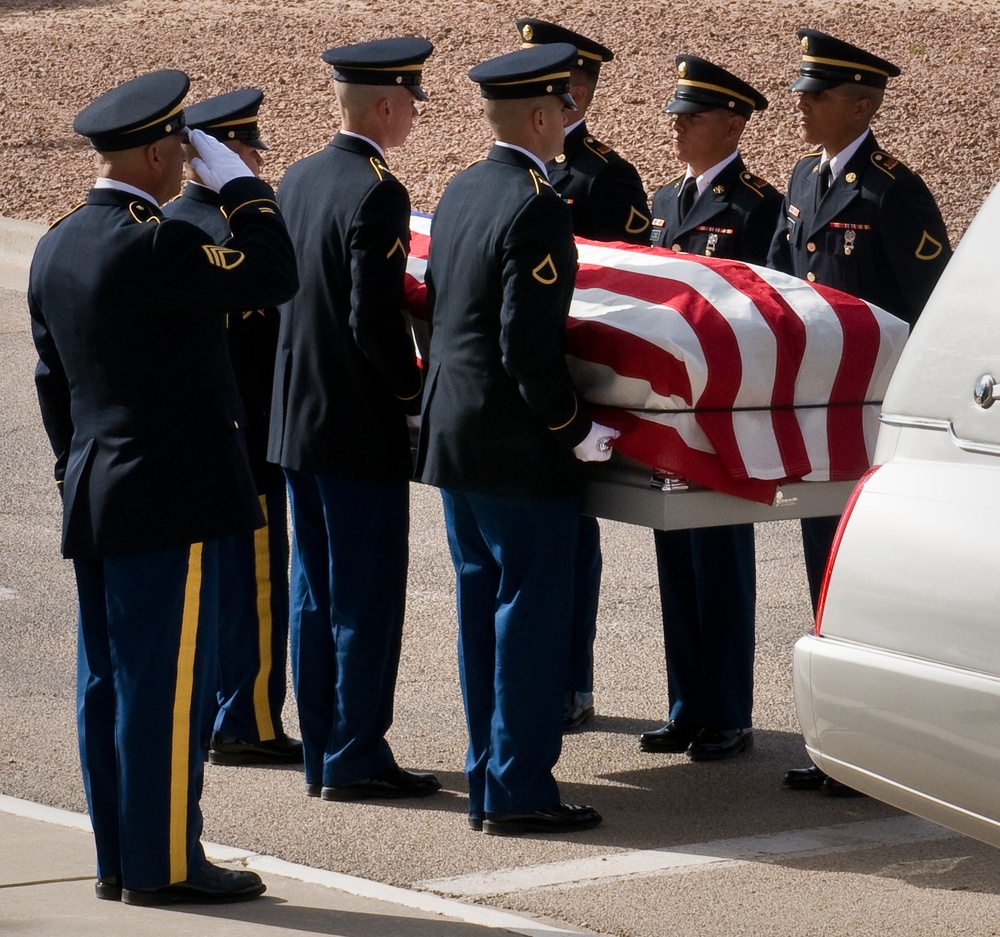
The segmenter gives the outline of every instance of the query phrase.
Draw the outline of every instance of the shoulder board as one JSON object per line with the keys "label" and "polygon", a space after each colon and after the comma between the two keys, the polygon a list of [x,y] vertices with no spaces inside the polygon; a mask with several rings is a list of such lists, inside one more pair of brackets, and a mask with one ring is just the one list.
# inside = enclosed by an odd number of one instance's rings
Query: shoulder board
{"label": "shoulder board", "polygon": [[589,150],[605,162],[608,162],[608,154],[615,154],[611,147],[598,141],[593,137],[588,135],[583,141],[588,150]]}
{"label": "shoulder board", "polygon": [[374,156],[370,158],[370,163],[380,182],[386,177],[394,178],[391,172],[379,156]]}
{"label": "shoulder board", "polygon": [[773,188],[767,181],[756,175],[748,171],[742,171],[739,177],[741,182],[747,187],[763,198],[767,190]]}
{"label": "shoulder board", "polygon": [[529,168],[528,171],[535,186],[536,194],[540,193],[542,191],[542,187],[552,189],[551,185],[544,175],[534,168]]}
{"label": "shoulder board", "polygon": [[142,224],[152,222],[159,224],[161,220],[160,216],[152,210],[145,202],[134,200],[128,205],[128,210],[133,219],[138,223]]}
{"label": "shoulder board", "polygon": [[875,150],[871,155],[870,159],[873,165],[892,178],[896,178],[897,173],[909,171],[906,166],[886,152],[881,150]]}
{"label": "shoulder board", "polygon": [[677,182],[683,179],[686,173],[686,170],[671,178],[664,183],[664,187],[668,186]]}
{"label": "shoulder board", "polygon": [[485,161],[486,157],[480,157],[467,164],[466,169]]}
{"label": "shoulder board", "polygon": [[87,203],[83,202],[73,208],[57,219],[49,226],[48,230],[52,230],[63,221],[84,206]]}
{"label": "shoulder board", "polygon": [[169,205],[181,198],[183,193],[183,189],[178,194],[168,200],[164,205]]}
{"label": "shoulder board", "polygon": [[814,150],[809,152],[798,157],[797,162],[812,158],[821,158],[821,151]]}

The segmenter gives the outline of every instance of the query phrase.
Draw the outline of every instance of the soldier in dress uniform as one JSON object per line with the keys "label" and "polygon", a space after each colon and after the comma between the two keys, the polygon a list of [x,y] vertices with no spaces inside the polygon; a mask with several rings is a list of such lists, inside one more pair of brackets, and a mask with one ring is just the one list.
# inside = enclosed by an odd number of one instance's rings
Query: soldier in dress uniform
{"label": "soldier in dress uniform", "polygon": [[570,832],[596,827],[602,817],[590,806],[563,804],[552,771],[561,749],[564,678],[568,660],[575,545],[580,506],[579,460],[607,459],[615,432],[591,422],[578,399],[565,362],[565,324],[575,280],[576,256],[570,211],[548,182],[545,165],[563,149],[564,107],[575,107],[568,90],[575,45],[551,44],[513,52],[473,67],[468,76],[480,85],[485,114],[497,140],[487,156],[456,176],[447,186],[434,216],[426,278],[432,335],[417,462],[418,478],[441,488],[450,550],[458,579],[459,669],[470,739],[466,762],[470,827],[491,834]]}
{"label": "soldier in dress uniform", "polygon": [[217,540],[236,534],[249,535],[262,521],[242,427],[243,410],[226,346],[225,313],[282,303],[298,286],[293,249],[270,187],[257,179],[236,154],[199,131],[191,131],[200,178],[220,194],[233,236],[223,247],[191,223],[163,218],[159,206],[177,193],[182,179],[182,101],[190,83],[183,71],[165,70],[137,77],[104,94],[77,115],[73,127],[97,149],[99,178],[84,204],[55,225],[40,241],[31,266],[28,300],[38,358],[36,381],[42,416],[56,458],[55,475],[63,500],[63,554],[73,560],[79,596],[78,723],[84,781],[97,852],[97,897],[140,905],[247,900],[265,891],[257,874],[209,865],[200,844],[204,713],[216,686]]}
{"label": "soldier in dress uniform", "polygon": [[677,251],[765,264],[782,197],[774,187],[748,170],[737,147],[751,114],[767,108],[766,98],[732,73],[697,56],[685,54],[676,56],[677,88],[665,111],[673,115],[671,136],[674,155],[687,165],[685,170],[654,193],[649,243]]}
{"label": "soldier in dress uniform", "polygon": [[[669,723],[639,737],[639,747],[646,752],[686,753],[694,761],[708,761],[734,757],[752,746],[754,619],[756,600],[753,523],[681,530],[653,530],[667,668]],[[671,133],[674,155],[688,167],[654,194],[650,243],[686,253],[764,264],[781,205],[781,193],[747,169],[737,147],[749,118],[767,106],[767,99],[739,77],[697,56],[684,54],[676,56],[677,88],[665,111],[674,116]]]}
{"label": "soldier in dress uniform", "polygon": [[[256,487],[267,525],[250,534],[220,540],[219,671],[218,713],[212,713],[208,757],[212,764],[302,763],[302,743],[287,736],[281,721],[285,698],[288,631],[288,550],[285,483],[281,469],[266,460],[271,395],[279,319],[277,307],[226,314],[227,342],[246,416],[246,436]],[[214,97],[185,109],[186,124],[226,144],[259,177],[266,147],[259,134],[258,113],[264,95],[259,89],[247,88]],[[197,153],[189,145],[185,169],[187,181],[182,195],[164,207],[164,217],[186,220],[201,227],[221,246],[232,237],[219,194],[204,184],[191,164]]]}
{"label": "soldier in dress uniform", "polygon": [[[648,200],[636,167],[591,135],[584,119],[593,100],[603,63],[613,60],[613,52],[605,46],[569,29],[535,18],[521,18],[516,23],[525,48],[552,43],[567,43],[576,47],[577,55],[571,67],[569,92],[577,107],[565,132],[563,151],[546,165],[550,183],[571,207],[574,235],[595,240],[646,244],[649,232]],[[593,677],[593,655],[602,566],[598,520],[588,516],[580,516],[570,665],[565,694],[564,730],[571,731],[584,727],[594,716]]]}
{"label": "soldier in dress uniform", "polygon": [[415,102],[427,99],[420,85],[422,65],[433,49],[428,40],[412,37],[364,42],[326,51],[322,59],[331,65],[343,126],[328,146],[289,167],[278,193],[295,245],[303,286],[281,312],[268,457],[286,471],[293,525],[290,635],[293,679],[304,749],[306,793],[329,800],[425,796],[441,789],[434,775],[400,769],[384,736],[391,725],[404,615],[408,556],[408,486],[413,468],[407,420],[418,415],[422,383],[410,331],[402,315],[410,210],[409,194],[384,162],[386,149],[404,144],[416,115]]}
{"label": "soldier in dress uniform", "polygon": [[[641,734],[640,749],[651,752],[686,753],[694,760],[719,760],[737,755],[752,745],[755,584],[754,525],[744,524],[654,533],[668,681],[669,722],[660,729]],[[695,55],[676,56],[677,87],[665,110],[672,115],[673,154],[687,165],[685,171],[654,193],[650,243],[677,251],[764,264],[780,208],[782,196],[770,184],[747,170],[737,147],[748,120],[768,105],[765,97],[734,74]]]}
{"label": "soldier in dress uniform", "polygon": [[[920,177],[878,146],[869,126],[882,101],[888,78],[900,75],[899,67],[846,42],[810,28],[797,30],[802,52],[799,75],[789,90],[799,94],[800,125],[805,142],[820,148],[802,157],[794,167],[769,255],[768,265],[818,284],[836,288],[875,304],[913,325],[951,255],[946,229],[935,200]],[[805,558],[814,612],[818,600],[822,579],[839,517],[803,519],[802,526]],[[796,789],[821,789],[836,796],[856,793],[813,767],[789,770],[784,783]]]}
{"label": "soldier in dress uniform", "polygon": [[576,105],[576,110],[566,128],[563,151],[547,165],[551,185],[570,205],[575,236],[602,241],[621,241],[637,244],[647,244],[650,224],[647,196],[636,168],[612,149],[592,136],[586,126],[586,114],[594,98],[603,63],[610,62],[615,55],[609,48],[574,31],[542,20],[524,17],[516,21],[523,48],[550,43],[569,43],[577,48],[577,56],[571,66],[570,93]]}

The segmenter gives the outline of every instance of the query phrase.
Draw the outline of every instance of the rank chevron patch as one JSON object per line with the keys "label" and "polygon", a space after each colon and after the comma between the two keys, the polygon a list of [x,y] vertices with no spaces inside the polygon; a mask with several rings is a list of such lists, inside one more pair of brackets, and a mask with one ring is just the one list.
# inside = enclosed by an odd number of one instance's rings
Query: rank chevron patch
{"label": "rank chevron patch", "polygon": [[558,273],[555,267],[551,254],[547,254],[544,260],[532,270],[532,275],[536,280],[544,285],[550,285],[556,282],[558,278]]}
{"label": "rank chevron patch", "polygon": [[245,260],[245,255],[240,251],[215,245],[203,245],[202,249],[206,254],[208,259],[211,264],[225,270],[232,270]]}

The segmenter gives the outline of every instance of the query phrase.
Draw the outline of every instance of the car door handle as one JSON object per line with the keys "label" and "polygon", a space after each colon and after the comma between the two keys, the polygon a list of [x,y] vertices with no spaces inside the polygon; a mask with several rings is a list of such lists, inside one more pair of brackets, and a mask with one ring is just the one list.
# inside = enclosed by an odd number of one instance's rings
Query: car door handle
{"label": "car door handle", "polygon": [[996,382],[992,375],[988,374],[984,374],[977,380],[974,391],[974,398],[976,403],[983,409],[989,409],[996,401],[997,397],[996,386]]}

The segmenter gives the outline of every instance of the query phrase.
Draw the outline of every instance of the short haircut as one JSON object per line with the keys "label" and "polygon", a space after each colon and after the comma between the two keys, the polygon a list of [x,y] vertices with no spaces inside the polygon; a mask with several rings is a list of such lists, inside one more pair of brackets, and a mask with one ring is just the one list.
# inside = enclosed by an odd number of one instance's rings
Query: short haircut
{"label": "short haircut", "polygon": [[559,100],[550,95],[545,95],[528,98],[504,99],[483,99],[484,114],[496,137],[501,140],[516,136],[522,132],[532,113],[545,105],[548,99]]}

